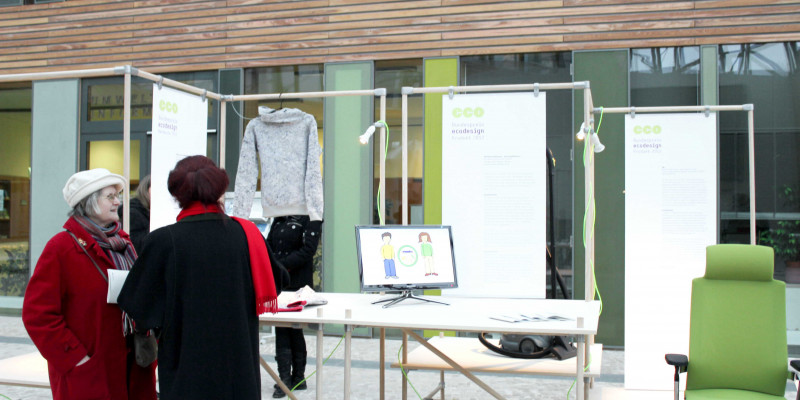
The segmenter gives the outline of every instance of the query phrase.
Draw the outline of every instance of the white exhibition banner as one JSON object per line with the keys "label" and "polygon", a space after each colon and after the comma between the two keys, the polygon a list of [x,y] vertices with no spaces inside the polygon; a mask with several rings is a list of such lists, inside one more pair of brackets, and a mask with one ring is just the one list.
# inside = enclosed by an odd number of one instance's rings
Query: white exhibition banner
{"label": "white exhibition banner", "polygon": [[151,170],[151,202],[150,225],[151,230],[174,223],[180,210],[178,204],[169,193],[167,186],[168,175],[179,160],[191,155],[206,155],[208,106],[206,100],[199,96],[166,87],[159,88],[157,84],[153,84]]}
{"label": "white exhibition banner", "polygon": [[546,93],[540,92],[537,96],[532,93],[472,94],[453,96],[443,95],[442,172],[442,223],[452,226],[459,289],[442,290],[442,295],[489,297],[545,298],[546,290]]}
{"label": "white exhibition banner", "polygon": [[625,389],[673,390],[674,368],[666,364],[664,357],[667,353],[688,354],[691,285],[692,279],[705,275],[705,248],[717,242],[717,129],[716,114],[693,113],[681,114],[627,114],[625,123]]}

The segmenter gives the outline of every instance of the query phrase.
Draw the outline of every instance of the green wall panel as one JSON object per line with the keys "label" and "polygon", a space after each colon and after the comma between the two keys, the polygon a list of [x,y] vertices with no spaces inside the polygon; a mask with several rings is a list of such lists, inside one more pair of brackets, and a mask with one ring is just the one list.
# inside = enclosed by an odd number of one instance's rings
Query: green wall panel
{"label": "green wall panel", "polygon": [[[442,93],[424,94],[424,160],[423,171],[424,175],[423,188],[423,210],[425,224],[440,224],[442,216],[441,206],[442,202],[441,188],[442,184]],[[458,58],[433,58],[424,60],[424,87],[431,87],[454,86],[458,84]]]}
{"label": "green wall panel", "polygon": [[[225,163],[222,167],[228,174],[230,182],[228,188],[229,192],[234,190],[235,178],[238,167],[239,152],[243,133],[242,120],[236,113],[243,114],[243,102],[226,102],[226,134]],[[226,95],[238,95],[243,94],[243,70],[239,68],[233,69],[223,69],[219,71],[219,83],[220,93]]]}
{"label": "green wall panel", "polygon": [[718,105],[718,49],[717,45],[701,45],[700,66],[700,87],[701,105]]}
{"label": "green wall panel", "polygon": [[30,208],[31,222],[31,266],[35,265],[47,241],[55,234],[62,230],[69,208],[63,197],[62,190],[68,178],[77,171],[78,159],[78,138],[79,94],[80,84],[78,80],[34,81],[33,88],[31,152],[31,204]]}
{"label": "green wall panel", "polygon": [[[355,293],[360,292],[354,226],[361,224],[369,224],[372,204],[370,186],[371,176],[371,147],[359,145],[358,138],[373,120],[372,106],[374,98],[369,96],[326,97],[324,105],[324,145],[323,170],[324,192],[323,255],[323,287],[325,291]],[[325,64],[325,91],[372,89],[372,62],[358,63]]]}
{"label": "green wall panel", "polygon": [[[424,94],[424,149],[423,172],[424,176],[423,185],[423,219],[425,224],[442,224],[442,93]],[[459,62],[458,58],[432,58],[423,60],[424,87],[431,87],[454,86],[458,85],[458,78]],[[442,290],[426,290],[424,295],[440,295]],[[427,330],[423,332],[425,337],[431,337],[439,334],[439,332]],[[446,336],[455,336],[455,332],[447,331]]]}
{"label": "green wall panel", "polygon": [[[606,147],[604,152],[595,155],[595,194],[596,202],[595,245],[595,277],[604,304],[596,341],[611,346],[622,346],[624,342],[624,278],[625,274],[624,209],[624,119],[623,114],[606,114],[603,118],[599,133]],[[575,52],[574,57],[574,81],[590,81],[594,107],[628,107],[629,82],[628,77],[628,50],[623,50]],[[583,143],[576,142],[574,162],[575,179],[574,198],[574,230],[575,234],[574,257],[575,278],[574,283],[576,298],[584,298],[584,252],[582,239],[584,208],[584,188]],[[583,105],[584,97],[582,91],[576,91],[574,110],[575,132],[583,119]],[[594,119],[599,120],[599,113]]]}

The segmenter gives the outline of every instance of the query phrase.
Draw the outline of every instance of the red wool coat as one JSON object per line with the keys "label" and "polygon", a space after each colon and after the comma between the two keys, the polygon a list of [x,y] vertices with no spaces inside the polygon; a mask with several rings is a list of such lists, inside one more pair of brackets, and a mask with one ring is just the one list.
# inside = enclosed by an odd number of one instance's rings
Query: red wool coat
{"label": "red wool coat", "polygon": [[[118,305],[106,303],[108,285],[87,256],[67,232],[59,232],[48,242],[39,259],[26,291],[23,304],[22,320],[32,340],[48,364],[50,382],[54,400],[81,399],[103,399],[124,400],[155,399],[155,363],[147,368],[141,368],[128,360],[128,350],[122,328],[122,313]],[[114,265],[97,243],[74,219],[70,218],[63,226],[86,244],[85,248],[102,270],[115,269]],[[76,368],[77,363],[87,354],[90,360]],[[120,236],[129,241],[127,233],[120,231]]]}

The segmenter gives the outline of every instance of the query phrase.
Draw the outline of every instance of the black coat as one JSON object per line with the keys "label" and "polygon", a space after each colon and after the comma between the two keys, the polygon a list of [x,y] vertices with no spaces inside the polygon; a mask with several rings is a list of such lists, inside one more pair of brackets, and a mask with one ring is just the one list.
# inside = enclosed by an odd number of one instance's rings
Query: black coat
{"label": "black coat", "polygon": [[[137,330],[160,328],[158,363],[160,394],[161,400],[182,399],[261,399],[261,378],[259,360],[258,320],[255,309],[255,298],[246,237],[240,225],[223,214],[213,213],[189,216],[176,223],[153,231],[145,238],[142,252],[132,268],[118,299],[119,306],[135,320]],[[278,280],[282,273],[273,267],[273,274]],[[275,285],[280,290],[280,281]]]}
{"label": "black coat", "polygon": [[306,285],[313,287],[313,257],[316,252],[320,238],[322,221],[310,221],[310,217],[303,215],[296,216],[276,217],[271,226],[267,239],[270,249],[274,252],[273,256],[290,274],[290,283],[286,289],[293,290],[299,289]]}
{"label": "black coat", "polygon": [[[150,232],[150,210],[144,206],[138,198],[131,198],[130,203],[130,223],[129,234],[135,250],[136,250],[137,254],[141,253],[144,237]],[[123,208],[121,205],[118,209],[118,213],[121,223],[123,220]]]}

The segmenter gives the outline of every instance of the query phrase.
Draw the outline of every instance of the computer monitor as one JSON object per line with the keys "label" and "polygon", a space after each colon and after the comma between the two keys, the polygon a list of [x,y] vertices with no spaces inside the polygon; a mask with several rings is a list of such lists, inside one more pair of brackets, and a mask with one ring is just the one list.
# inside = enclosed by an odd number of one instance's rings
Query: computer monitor
{"label": "computer monitor", "polygon": [[444,289],[457,287],[457,279],[451,227],[442,225],[399,225],[381,226],[356,226],[356,235],[361,292],[400,291],[408,291],[418,289]]}

